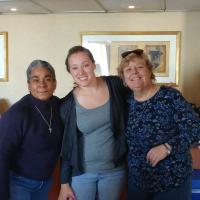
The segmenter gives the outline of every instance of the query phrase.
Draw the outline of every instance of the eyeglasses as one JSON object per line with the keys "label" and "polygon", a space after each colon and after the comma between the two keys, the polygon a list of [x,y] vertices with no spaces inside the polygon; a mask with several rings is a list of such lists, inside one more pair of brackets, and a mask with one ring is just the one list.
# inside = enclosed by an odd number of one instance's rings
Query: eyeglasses
{"label": "eyeglasses", "polygon": [[143,49],[135,49],[135,50],[123,52],[121,55],[122,58],[124,58],[128,56],[129,54],[133,53],[139,56],[143,54],[144,50],[143,52]]}

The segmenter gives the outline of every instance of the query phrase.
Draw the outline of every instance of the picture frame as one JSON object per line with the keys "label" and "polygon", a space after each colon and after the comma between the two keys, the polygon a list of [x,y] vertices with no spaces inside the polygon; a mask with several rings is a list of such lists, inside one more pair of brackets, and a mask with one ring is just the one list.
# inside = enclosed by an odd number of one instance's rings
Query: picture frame
{"label": "picture frame", "polygon": [[6,32],[0,32],[0,79],[1,83],[3,81],[8,81],[8,33]]}
{"label": "picture frame", "polygon": [[[91,50],[98,65],[98,71],[103,75],[117,75],[117,68],[121,60],[121,53],[128,50],[133,50],[137,48],[143,49],[148,56],[153,66],[156,79],[156,83],[175,86],[179,86],[180,56],[180,49],[181,31],[145,31],[141,32],[136,31],[127,32],[80,32],[82,45]],[[104,54],[100,50],[95,48],[101,46],[102,50],[104,47]],[[107,62],[100,62],[104,60]]]}

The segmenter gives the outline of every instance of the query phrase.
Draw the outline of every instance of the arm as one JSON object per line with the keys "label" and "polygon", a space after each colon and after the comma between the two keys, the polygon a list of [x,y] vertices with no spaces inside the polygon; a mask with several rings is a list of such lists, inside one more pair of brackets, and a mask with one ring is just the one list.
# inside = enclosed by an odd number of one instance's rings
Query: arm
{"label": "arm", "polygon": [[0,167],[0,193],[1,199],[6,200],[8,199],[9,195],[9,180],[10,162],[11,162],[20,143],[20,137],[18,133],[19,131],[18,127],[16,126],[18,119],[14,119],[16,118],[11,114],[13,113],[6,113],[2,118],[0,121]]}
{"label": "arm", "polygon": [[69,184],[69,183],[71,179],[72,170],[71,163],[72,150],[73,136],[75,136],[76,132],[76,121],[74,118],[75,114],[74,103],[72,95],[72,93],[71,93],[64,99],[63,100],[63,104],[61,105],[60,114],[65,128],[64,129],[64,133],[62,146],[61,155],[61,186],[59,195],[58,200],[76,200],[75,196]]}
{"label": "arm", "polygon": [[[69,183],[71,179],[71,172],[72,168],[70,164],[71,156],[71,151],[65,151],[67,150],[63,151],[61,157],[62,157],[61,162],[61,186],[58,200],[76,200],[75,196],[69,184]],[[69,142],[68,144],[64,142],[63,143],[63,147],[67,148],[66,147],[65,145],[69,146]],[[65,136],[67,135],[64,135],[63,141],[70,139]]]}
{"label": "arm", "polygon": [[64,127],[64,131],[62,144],[61,153],[61,182],[62,184],[70,182],[71,178],[71,161],[72,153],[73,139],[76,133],[76,123],[74,117],[75,119],[75,108],[73,103],[72,94],[71,92],[71,96],[64,99],[63,98],[63,103],[60,108],[60,114]]}
{"label": "arm", "polygon": [[174,120],[177,125],[178,130],[179,134],[173,137],[166,142],[171,146],[172,150],[171,152],[172,154],[176,154],[176,152],[183,153],[189,150],[193,144],[197,143],[200,139],[200,120],[196,113],[193,110],[190,104],[178,93],[174,101]]}
{"label": "arm", "polygon": [[[8,158],[7,161],[2,154],[1,152],[0,158],[0,186],[1,184],[0,191],[0,195],[3,200],[8,200],[9,198],[9,162]],[[1,142],[0,144],[1,146]],[[1,151],[1,148],[0,150]]]}
{"label": "arm", "polygon": [[166,144],[161,144],[155,147],[151,148],[147,154],[147,159],[150,163],[152,166],[156,166],[159,161],[165,159],[169,154],[183,153],[187,152],[192,145],[192,144],[197,143],[200,139],[200,120],[196,114],[194,112],[192,108],[186,101],[179,92],[176,92],[171,99],[173,99],[173,104],[172,102],[171,108],[173,111],[174,131],[177,134],[169,138],[166,142]]}
{"label": "arm", "polygon": [[[62,152],[61,159],[61,187],[58,200],[76,200],[75,196],[69,184],[70,180],[71,180],[72,168],[70,163],[71,157],[71,151],[66,147],[69,147],[69,143],[67,143],[63,142],[63,147],[67,148]],[[67,142],[69,138],[65,136],[63,139],[64,141],[67,140]],[[68,149],[69,151],[65,150]]]}

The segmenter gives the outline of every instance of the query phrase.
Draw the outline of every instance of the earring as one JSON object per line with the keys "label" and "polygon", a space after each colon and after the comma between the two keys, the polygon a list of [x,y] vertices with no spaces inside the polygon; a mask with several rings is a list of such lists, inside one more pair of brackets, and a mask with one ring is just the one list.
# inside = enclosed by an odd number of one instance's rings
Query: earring
{"label": "earring", "polygon": [[126,82],[123,81],[123,85],[126,87],[128,87],[128,84],[127,86]]}

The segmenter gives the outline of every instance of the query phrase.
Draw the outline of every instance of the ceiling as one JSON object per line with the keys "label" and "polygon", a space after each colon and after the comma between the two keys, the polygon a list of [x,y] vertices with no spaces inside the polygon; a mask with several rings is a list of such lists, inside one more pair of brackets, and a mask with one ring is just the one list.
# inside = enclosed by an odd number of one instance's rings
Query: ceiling
{"label": "ceiling", "polygon": [[[166,12],[177,11],[200,11],[200,0],[0,0],[0,14],[48,14],[71,13],[107,13],[130,12],[163,12],[168,11]],[[133,9],[128,9],[128,5],[133,5],[136,7]],[[11,8],[16,8],[17,10],[16,12],[10,11]]]}

